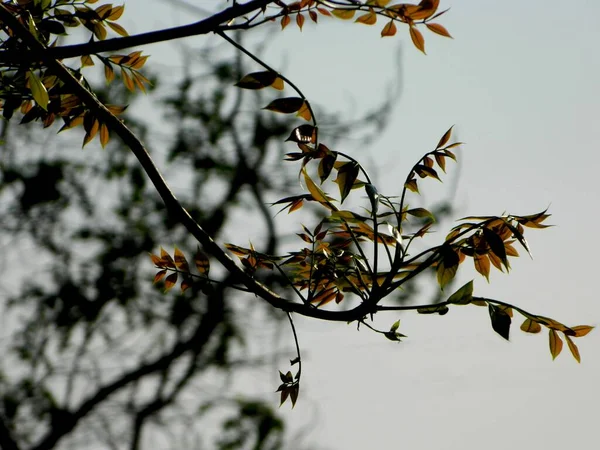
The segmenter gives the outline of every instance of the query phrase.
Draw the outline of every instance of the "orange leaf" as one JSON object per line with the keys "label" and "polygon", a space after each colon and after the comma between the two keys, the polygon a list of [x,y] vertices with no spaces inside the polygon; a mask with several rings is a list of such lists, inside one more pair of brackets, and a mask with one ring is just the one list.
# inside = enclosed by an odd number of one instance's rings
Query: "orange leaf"
{"label": "orange leaf", "polygon": [[445,37],[452,38],[452,37],[444,26],[434,23],[426,23],[427,28],[431,31],[437,34]]}
{"label": "orange leaf", "polygon": [[165,292],[171,289],[176,283],[178,278],[178,274],[177,273],[173,273],[166,278],[164,283],[165,287]]}
{"label": "orange leaf", "polygon": [[289,24],[291,19],[290,18],[288,15],[286,15],[282,17],[281,22],[281,26],[282,30]]}
{"label": "orange leaf", "polygon": [[104,148],[108,142],[109,140],[109,130],[105,123],[100,126],[100,142],[102,147]]}
{"label": "orange leaf", "polygon": [[390,20],[390,22],[386,24],[383,28],[381,32],[381,37],[393,36],[396,34],[397,30],[396,26],[393,20]]}
{"label": "orange leaf", "polygon": [[553,360],[561,353],[563,347],[563,343],[558,334],[555,330],[551,329],[549,331],[549,342],[550,350]]}
{"label": "orange leaf", "polygon": [[302,29],[305,19],[303,14],[299,13],[296,16],[296,22],[298,27],[302,32]]}
{"label": "orange leaf", "polygon": [[198,249],[194,257],[194,262],[197,269],[199,273],[208,276],[210,268],[210,262],[207,256],[198,248]]}
{"label": "orange leaf", "polygon": [[346,20],[352,19],[354,17],[355,11],[354,9],[333,9],[331,12],[333,15],[341,19]]}
{"label": "orange leaf", "polygon": [[579,325],[581,326],[576,326],[571,328],[575,333],[575,337],[582,337],[588,334],[594,327],[585,325]]}
{"label": "orange leaf", "polygon": [[377,20],[377,16],[373,10],[370,10],[369,12],[362,15],[358,17],[355,21],[355,22],[360,23],[367,25],[371,25],[375,24]]}
{"label": "orange leaf", "polygon": [[187,261],[183,253],[177,248],[175,248],[174,253],[174,262],[177,268],[182,271],[187,272],[189,272],[189,266]]}
{"label": "orange leaf", "polygon": [[167,270],[165,269],[156,273],[156,274],[153,280],[153,284],[155,284],[161,280],[163,279],[167,272]]}
{"label": "orange leaf", "polygon": [[580,364],[581,360],[580,354],[578,348],[568,335],[565,335],[568,347],[576,361]]}
{"label": "orange leaf", "polygon": [[425,49],[425,44],[424,39],[422,34],[416,27],[412,26],[410,26],[409,30],[412,41],[416,48],[418,49],[425,54],[426,54]]}
{"label": "orange leaf", "polygon": [[310,121],[312,120],[312,116],[310,110],[306,101],[304,101],[301,107],[298,111],[296,115],[306,120],[306,121]]}

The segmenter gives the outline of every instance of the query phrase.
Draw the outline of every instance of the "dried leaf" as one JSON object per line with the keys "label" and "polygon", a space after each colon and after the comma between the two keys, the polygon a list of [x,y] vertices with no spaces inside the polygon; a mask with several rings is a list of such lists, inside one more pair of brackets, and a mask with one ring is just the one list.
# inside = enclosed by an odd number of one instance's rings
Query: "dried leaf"
{"label": "dried leaf", "polygon": [[415,47],[425,54],[426,54],[425,49],[425,44],[423,36],[421,32],[414,26],[410,26],[409,28],[410,36]]}
{"label": "dried leaf", "polygon": [[532,334],[538,333],[542,330],[541,325],[537,322],[529,318],[526,318],[520,328],[523,331],[529,333],[534,333]]}
{"label": "dried leaf", "polygon": [[445,27],[439,24],[435,23],[426,23],[427,28],[431,31],[437,34],[445,37],[452,38],[452,37]]}
{"label": "dried leaf", "polygon": [[563,343],[557,332],[553,329],[549,329],[549,344],[550,350],[553,360],[561,353],[563,347]]}
{"label": "dried leaf", "polygon": [[395,35],[397,31],[396,25],[395,24],[393,20],[390,20],[383,28],[381,32],[381,37],[390,37]]}

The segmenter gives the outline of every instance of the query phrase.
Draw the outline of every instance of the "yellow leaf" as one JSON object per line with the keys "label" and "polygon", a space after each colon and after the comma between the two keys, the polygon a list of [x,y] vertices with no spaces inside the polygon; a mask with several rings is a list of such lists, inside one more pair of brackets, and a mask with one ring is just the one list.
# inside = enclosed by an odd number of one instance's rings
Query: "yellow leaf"
{"label": "yellow leaf", "polygon": [[106,63],[104,67],[105,77],[107,84],[111,83],[114,80],[115,76],[114,71],[110,65],[107,64]]}
{"label": "yellow leaf", "polygon": [[489,282],[490,265],[490,261],[487,255],[481,255],[476,253],[473,257],[475,268],[481,275],[485,277],[488,282]]}
{"label": "yellow leaf", "polygon": [[133,80],[125,70],[124,68],[121,68],[121,76],[124,84],[128,90],[132,92],[135,90],[135,86]]}
{"label": "yellow leaf", "polygon": [[384,37],[393,36],[396,34],[397,30],[396,26],[393,20],[390,20],[383,28],[381,32],[381,37]]}
{"label": "yellow leaf", "polygon": [[163,279],[167,272],[167,270],[165,269],[156,273],[156,274],[153,280],[153,284],[155,284],[161,280]]}
{"label": "yellow leaf", "polygon": [[355,20],[355,22],[360,23],[367,25],[371,25],[375,24],[377,20],[377,16],[373,10],[370,11],[360,16]]}
{"label": "yellow leaf", "polygon": [[90,55],[84,55],[82,56],[81,57],[81,66],[84,67],[89,66],[93,66],[94,64],[94,63]]}
{"label": "yellow leaf", "polygon": [[113,21],[117,20],[120,18],[124,11],[125,7],[126,6],[123,5],[119,6],[113,7],[111,12],[107,19]]}
{"label": "yellow leaf", "polygon": [[210,268],[210,262],[207,256],[198,248],[198,249],[194,257],[194,262],[197,269],[199,273],[208,276]]}
{"label": "yellow leaf", "polygon": [[296,115],[306,120],[307,121],[311,121],[312,117],[310,110],[306,101],[304,101],[301,107],[298,111]]}
{"label": "yellow leaf", "polygon": [[105,123],[100,126],[100,142],[102,147],[104,148],[108,142],[109,140],[109,130]]}
{"label": "yellow leaf", "polygon": [[354,17],[355,11],[354,9],[334,9],[330,11],[333,15],[341,19],[346,20],[352,19]]}
{"label": "yellow leaf", "polygon": [[28,71],[27,75],[29,86],[34,100],[42,109],[46,110],[49,102],[49,95],[47,89],[33,71]]}
{"label": "yellow leaf", "polygon": [[296,22],[298,27],[302,32],[302,29],[305,19],[303,14],[299,13],[296,16]]}
{"label": "yellow leaf", "polygon": [[555,330],[551,329],[549,331],[549,342],[550,350],[553,360],[561,353],[563,347],[563,343],[558,334]]}
{"label": "yellow leaf", "polygon": [[172,274],[168,276],[165,280],[164,284],[165,288],[165,292],[171,289],[176,283],[178,278],[178,274],[176,273],[172,273]]}
{"label": "yellow leaf", "polygon": [[116,23],[111,22],[107,22],[108,26],[114,31],[121,36],[125,37],[128,36],[128,32],[120,25]]}
{"label": "yellow leaf", "polygon": [[541,332],[541,328],[540,324],[534,321],[529,318],[527,318],[523,323],[520,328],[523,331],[529,333],[533,333],[533,334]]}
{"label": "yellow leaf", "polygon": [[439,24],[433,23],[426,23],[427,28],[431,31],[437,34],[445,37],[452,38],[452,37],[445,27]]}
{"label": "yellow leaf", "polygon": [[418,49],[425,54],[425,44],[423,36],[421,32],[414,26],[410,26],[409,30],[412,41],[416,48]]}
{"label": "yellow leaf", "polygon": [[580,354],[578,348],[568,335],[565,335],[568,347],[576,361],[580,364],[581,360]]}
{"label": "yellow leaf", "polygon": [[189,266],[184,254],[178,248],[174,248],[174,262],[177,268],[182,271],[185,272],[189,272]]}
{"label": "yellow leaf", "polygon": [[576,326],[571,328],[575,333],[575,337],[582,337],[588,334],[594,327],[585,325],[579,325],[581,326]]}
{"label": "yellow leaf", "polygon": [[318,201],[320,203],[328,209],[332,211],[336,211],[339,209],[333,205],[329,200],[327,196],[312,180],[307,173],[305,168],[302,168],[302,171],[307,188],[311,194],[314,200]]}
{"label": "yellow leaf", "polygon": [[285,86],[284,85],[284,80],[279,77],[277,77],[273,83],[272,82],[271,87],[277,90],[283,90]]}

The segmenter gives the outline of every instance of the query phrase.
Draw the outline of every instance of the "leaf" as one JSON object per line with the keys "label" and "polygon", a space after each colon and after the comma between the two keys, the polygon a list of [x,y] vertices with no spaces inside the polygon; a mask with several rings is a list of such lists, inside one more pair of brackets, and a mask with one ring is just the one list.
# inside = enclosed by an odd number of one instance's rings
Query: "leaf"
{"label": "leaf", "polygon": [[563,347],[563,343],[558,334],[555,330],[551,329],[549,331],[549,344],[550,350],[553,360],[561,353]]}
{"label": "leaf", "polygon": [[582,337],[586,335],[591,331],[592,331],[594,327],[585,325],[579,325],[581,326],[576,326],[571,328],[575,333],[574,337]]}
{"label": "leaf", "polygon": [[425,44],[423,36],[421,32],[414,26],[410,26],[409,30],[412,41],[416,48],[420,50],[422,53],[426,54],[425,49]]}
{"label": "leaf", "polygon": [[[287,387],[283,387],[285,388],[281,389],[280,400],[280,406],[284,404],[287,399],[289,395],[290,391]],[[286,15],[285,17],[287,17]]]}
{"label": "leaf", "polygon": [[302,13],[298,13],[296,16],[296,22],[298,27],[302,32],[302,29],[305,19],[304,15]]}
{"label": "leaf", "polygon": [[418,308],[417,311],[420,314],[432,314],[437,313],[440,315],[445,315],[449,310],[449,308],[445,305],[431,305],[426,307],[420,308]]}
{"label": "leaf", "polygon": [[271,71],[259,71],[261,72],[256,72],[245,75],[242,79],[235,84],[235,86],[245,89],[249,89],[253,90],[262,89],[272,85],[278,77],[276,72]]}
{"label": "leaf", "polygon": [[395,332],[399,327],[400,323],[400,320],[398,320],[391,326],[390,330],[391,332]]}
{"label": "leaf", "polygon": [[338,169],[338,173],[337,178],[333,181],[338,185],[340,193],[341,198],[340,203],[344,203],[343,202],[350,192],[358,176],[360,170],[359,166],[356,162],[352,161],[351,162],[345,163],[340,167]]}
{"label": "leaf", "polygon": [[332,211],[337,209],[329,200],[325,193],[316,185],[308,175],[304,167],[302,170],[307,188],[314,200],[318,201],[320,203],[328,209]]}
{"label": "leaf", "polygon": [[28,81],[30,90],[35,101],[40,107],[46,111],[48,106],[49,100],[49,96],[48,92],[46,88],[37,76],[33,71],[27,71],[27,77]]}
{"label": "leaf", "polygon": [[476,253],[473,256],[474,264],[476,271],[486,278],[489,283],[489,275],[491,266],[490,265],[490,260],[487,255],[484,255]]}
{"label": "leaf", "polygon": [[396,25],[395,24],[393,20],[390,20],[383,28],[381,32],[381,37],[390,37],[395,35],[397,31]]}
{"label": "leaf", "polygon": [[488,311],[490,316],[492,327],[497,333],[505,339],[509,341],[509,335],[511,322],[511,318],[508,313],[501,309],[497,306],[492,304],[488,304]]}
{"label": "leaf", "polygon": [[80,61],[81,59],[81,66],[84,67],[90,66],[94,66],[95,64],[91,56],[92,55],[82,55]]}
{"label": "leaf", "polygon": [[123,81],[124,84],[128,90],[132,92],[135,91],[135,86],[133,81],[129,74],[127,73],[123,67],[121,69],[121,77]]}
{"label": "leaf", "polygon": [[580,364],[581,360],[580,354],[578,348],[568,335],[565,335],[568,347],[576,361]]}
{"label": "leaf", "polygon": [[430,221],[435,221],[435,218],[433,214],[428,210],[424,208],[414,208],[406,211],[406,214],[411,215],[418,218],[424,218],[432,220]]}
{"label": "leaf", "polygon": [[106,19],[110,20],[111,21],[115,21],[119,19],[123,13],[125,8],[125,5],[121,5],[119,6],[112,7],[112,10]]}
{"label": "leaf", "polygon": [[337,153],[330,153],[321,159],[318,168],[318,174],[322,184],[329,176],[334,166],[337,157]]}
{"label": "leaf", "polygon": [[[199,273],[203,275],[208,276],[210,269],[210,262],[207,256],[198,248],[196,253],[194,256],[194,263]],[[226,247],[231,251],[233,251],[230,247]]]}
{"label": "leaf", "polygon": [[162,265],[163,263],[163,267],[166,267],[175,269],[176,267],[174,262],[170,255],[161,247],[160,251],[161,255],[160,254],[161,260]]}
{"label": "leaf", "polygon": [[452,304],[461,305],[465,305],[469,304],[472,300],[473,288],[473,281],[470,281],[464,285],[448,298],[447,302]]}
{"label": "leaf", "polygon": [[375,12],[371,9],[369,12],[362,15],[358,17],[355,21],[357,23],[361,23],[367,25],[371,25],[375,24],[377,20],[377,16]]}
{"label": "leaf", "polygon": [[441,153],[437,152],[433,154],[435,158],[437,163],[445,174],[446,171],[446,166],[445,155]]}
{"label": "leaf", "polygon": [[177,283],[178,275],[176,272],[170,275],[166,278],[164,283],[165,291],[166,292],[172,288]]}
{"label": "leaf", "polygon": [[415,166],[414,170],[416,174],[423,178],[429,177],[437,179],[439,181],[441,181],[435,169],[420,164]]}
{"label": "leaf", "polygon": [[527,333],[531,333],[533,334],[538,333],[541,331],[541,327],[539,323],[529,318],[527,318],[520,327],[521,330]]}
{"label": "leaf", "polygon": [[452,132],[453,126],[451,128],[446,131],[438,143],[435,149],[437,150],[443,147],[449,140],[451,136]]}
{"label": "leaf", "polygon": [[111,22],[107,22],[107,25],[114,31],[121,36],[124,37],[128,36],[128,33],[125,28],[124,28],[120,25],[116,23]]}
{"label": "leaf", "polygon": [[312,119],[312,115],[307,101],[304,101],[304,102],[298,111],[297,116],[302,118],[306,120],[307,121],[311,121]]}
{"label": "leaf", "polygon": [[344,20],[348,20],[353,18],[355,13],[355,9],[337,9],[337,8],[331,10],[331,14],[335,15],[334,16]]}
{"label": "leaf", "polygon": [[435,23],[425,23],[426,27],[431,31],[437,34],[445,37],[452,38],[452,37],[445,27],[439,24]]}
{"label": "leaf", "polygon": [[109,130],[106,124],[101,124],[100,129],[100,142],[102,147],[105,148],[105,147],[108,142],[110,137],[109,134]]}
{"label": "leaf", "polygon": [[299,392],[299,384],[297,383],[290,388],[290,397],[292,404],[292,408],[294,407],[298,398]]}
{"label": "leaf", "polygon": [[299,111],[304,104],[304,100],[299,97],[289,97],[283,98],[276,99],[269,103],[264,109],[276,112],[287,114],[293,113]]}
{"label": "leaf", "polygon": [[184,254],[178,248],[174,248],[174,262],[177,268],[182,271],[184,272],[188,272],[190,271],[189,266]]}
{"label": "leaf", "polygon": [[[283,30],[289,24],[291,20],[289,16],[287,15],[286,15],[282,17],[281,22],[281,29]],[[283,404],[283,401],[282,402]]]}
{"label": "leaf", "polygon": [[411,179],[405,183],[404,187],[409,190],[416,193],[419,193],[416,179],[412,178],[414,179]]}
{"label": "leaf", "polygon": [[105,64],[104,69],[105,77],[107,84],[111,83],[114,80],[115,76],[113,68],[112,68],[109,63]]}
{"label": "leaf", "polygon": [[507,270],[509,269],[509,264],[507,258],[503,240],[496,233],[490,229],[484,226],[483,230],[483,236],[490,248],[493,253],[500,258]]}
{"label": "leaf", "polygon": [[167,272],[166,268],[156,273],[153,280],[153,284],[155,284],[161,280],[163,279]]}
{"label": "leaf", "polygon": [[458,269],[460,262],[460,258],[458,254],[451,248],[447,246],[444,246],[441,251],[442,253],[442,258],[437,267],[437,280],[440,287],[443,291],[443,287],[453,279]]}

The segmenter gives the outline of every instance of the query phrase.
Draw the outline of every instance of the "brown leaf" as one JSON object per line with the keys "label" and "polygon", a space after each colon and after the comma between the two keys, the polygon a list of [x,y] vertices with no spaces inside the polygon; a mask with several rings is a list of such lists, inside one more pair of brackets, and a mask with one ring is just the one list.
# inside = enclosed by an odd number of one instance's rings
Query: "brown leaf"
{"label": "brown leaf", "polygon": [[185,272],[189,272],[189,266],[184,254],[177,248],[175,248],[174,253],[174,262],[177,268],[182,271]]}
{"label": "brown leaf", "polygon": [[355,9],[334,9],[330,11],[334,16],[344,20],[348,20],[353,18],[355,13]]}
{"label": "brown leaf", "polygon": [[284,98],[275,99],[262,109],[270,110],[276,112],[288,114],[293,113],[299,111],[303,107],[305,102],[302,98],[298,97],[288,97]]}
{"label": "brown leaf", "polygon": [[542,330],[540,324],[534,321],[529,318],[526,318],[520,328],[523,331],[529,333],[534,333],[532,334],[538,333]]}
{"label": "brown leaf", "polygon": [[298,13],[296,16],[296,22],[298,27],[302,32],[302,29],[305,19],[304,15],[302,13]]}
{"label": "brown leaf", "polygon": [[390,20],[383,28],[381,32],[381,37],[388,37],[393,36],[396,34],[397,30],[396,26],[393,20]]}
{"label": "brown leaf", "polygon": [[575,333],[574,337],[582,337],[586,335],[591,331],[592,331],[594,327],[592,326],[583,325],[579,325],[571,328]]}
{"label": "brown leaf", "polygon": [[[194,256],[194,263],[199,273],[208,276],[210,268],[210,262],[207,256],[198,248],[197,252]],[[231,248],[227,247],[230,251],[234,251]]]}
{"label": "brown leaf", "polygon": [[377,16],[373,10],[371,9],[369,12],[362,15],[358,17],[355,21],[357,23],[361,23],[367,25],[371,25],[375,24],[377,20]]}
{"label": "brown leaf", "polygon": [[168,276],[165,280],[164,284],[165,288],[165,292],[169,290],[177,283],[178,275],[177,273],[172,273],[172,274]]}
{"label": "brown leaf", "polygon": [[431,31],[437,34],[445,37],[452,38],[452,37],[445,27],[439,24],[435,23],[426,23],[427,28]]}
{"label": "brown leaf", "polygon": [[425,54],[426,54],[425,49],[425,44],[423,36],[421,32],[414,26],[410,26],[409,28],[410,36],[415,47]]}
{"label": "brown leaf", "polygon": [[281,22],[281,29],[283,30],[289,24],[291,20],[289,16],[287,15],[286,15],[282,17]]}
{"label": "brown leaf", "polygon": [[565,335],[568,347],[576,361],[580,364],[581,360],[580,354],[578,348],[568,335]]}
{"label": "brown leaf", "polygon": [[549,342],[550,350],[553,360],[561,353],[563,347],[563,343],[557,332],[553,329],[549,329]]}
{"label": "brown leaf", "polygon": [[153,284],[155,284],[161,280],[163,279],[167,272],[167,271],[168,270],[164,269],[158,272],[157,272],[153,280]]}
{"label": "brown leaf", "polygon": [[438,143],[436,147],[436,151],[437,150],[443,147],[449,140],[451,136],[453,128],[453,125],[451,128],[446,131]]}

